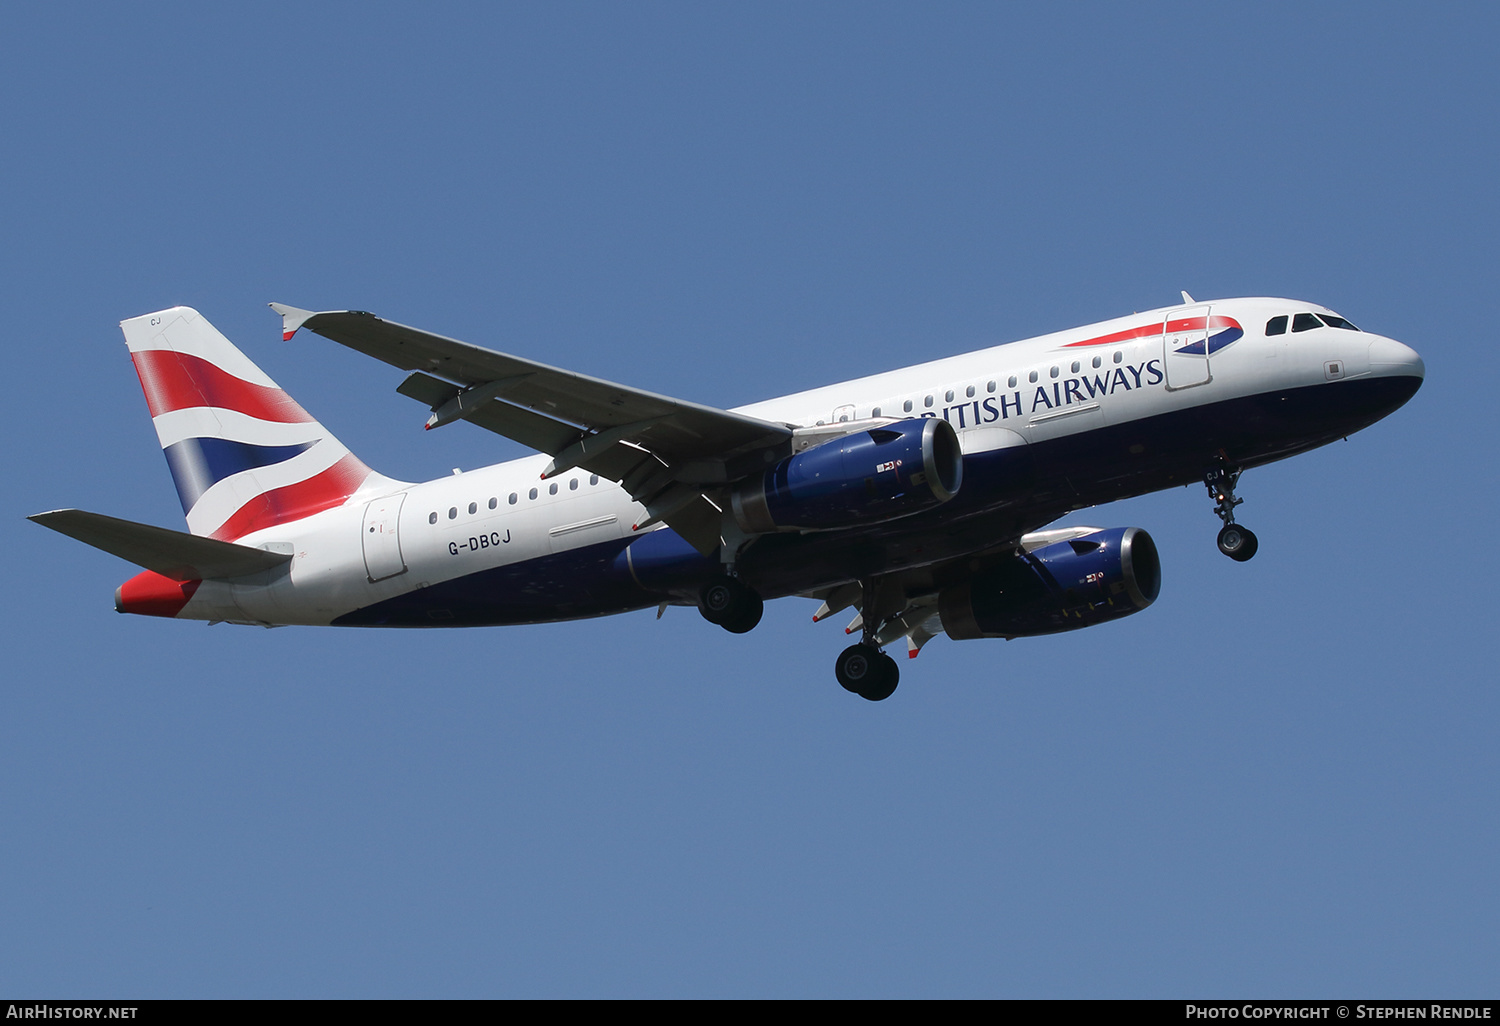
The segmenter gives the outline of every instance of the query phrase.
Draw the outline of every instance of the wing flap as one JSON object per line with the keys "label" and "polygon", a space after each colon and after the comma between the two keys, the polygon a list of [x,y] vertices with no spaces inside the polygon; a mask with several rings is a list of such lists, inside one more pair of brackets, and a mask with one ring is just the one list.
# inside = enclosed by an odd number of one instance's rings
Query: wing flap
{"label": "wing flap", "polygon": [[278,553],[75,509],[64,509],[32,515],[27,519],[171,579],[181,581],[238,577],[279,568],[293,559],[291,553]]}

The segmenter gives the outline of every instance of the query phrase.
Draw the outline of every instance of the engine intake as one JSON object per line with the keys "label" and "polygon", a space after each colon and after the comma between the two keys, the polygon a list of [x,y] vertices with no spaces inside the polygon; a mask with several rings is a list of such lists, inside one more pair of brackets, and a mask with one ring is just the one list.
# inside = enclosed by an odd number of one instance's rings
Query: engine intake
{"label": "engine intake", "polygon": [[1158,596],[1161,583],[1160,558],[1154,542],[1145,530],[1131,527],[1103,530],[1022,553],[978,572],[966,582],[943,590],[938,599],[943,630],[954,640],[1034,636],[1072,630],[1127,616],[1148,607]]}
{"label": "engine intake", "polygon": [[738,485],[731,496],[732,511],[740,528],[749,533],[767,533],[782,530],[830,529],[882,522],[937,507],[957,494],[962,480],[962,454],[956,432],[947,421],[934,418],[915,418],[849,434],[784,459],[757,479]]}

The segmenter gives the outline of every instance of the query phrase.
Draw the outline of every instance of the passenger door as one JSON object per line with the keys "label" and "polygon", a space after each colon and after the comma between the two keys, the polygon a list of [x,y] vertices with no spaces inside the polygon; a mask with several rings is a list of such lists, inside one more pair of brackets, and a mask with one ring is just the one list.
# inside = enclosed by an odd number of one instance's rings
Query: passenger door
{"label": "passenger door", "polygon": [[1210,305],[1198,305],[1172,310],[1165,316],[1162,329],[1163,361],[1166,371],[1166,386],[1169,391],[1178,390],[1205,384],[1212,380],[1209,366],[1208,339]]}

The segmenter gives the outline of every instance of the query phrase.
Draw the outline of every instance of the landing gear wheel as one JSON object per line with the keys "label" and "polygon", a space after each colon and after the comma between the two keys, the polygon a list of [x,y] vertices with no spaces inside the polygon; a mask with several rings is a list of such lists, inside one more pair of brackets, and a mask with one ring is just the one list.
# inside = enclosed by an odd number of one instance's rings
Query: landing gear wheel
{"label": "landing gear wheel", "polygon": [[878,675],[879,680],[858,693],[861,697],[873,702],[882,701],[893,694],[899,684],[899,669],[897,663],[888,655],[883,653],[879,655],[880,671]]}
{"label": "landing gear wheel", "polygon": [[710,582],[701,589],[699,607],[701,613],[705,619],[733,633],[740,634],[749,632],[761,621],[764,605],[762,598],[752,589],[737,579],[727,576]]}
{"label": "landing gear wheel", "polygon": [[839,683],[847,691],[857,694],[872,681],[873,677],[878,675],[877,663],[881,653],[872,646],[864,644],[855,644],[845,649],[836,660],[835,673]]}
{"label": "landing gear wheel", "polygon": [[899,681],[899,670],[895,661],[871,644],[861,643],[846,648],[837,659],[835,668],[837,680],[845,689],[870,701],[880,701],[890,696],[896,688]]}
{"label": "landing gear wheel", "polygon": [[1258,540],[1254,533],[1238,524],[1227,524],[1219,533],[1217,540],[1218,548],[1222,553],[1239,562],[1245,562],[1252,558],[1258,549]]}

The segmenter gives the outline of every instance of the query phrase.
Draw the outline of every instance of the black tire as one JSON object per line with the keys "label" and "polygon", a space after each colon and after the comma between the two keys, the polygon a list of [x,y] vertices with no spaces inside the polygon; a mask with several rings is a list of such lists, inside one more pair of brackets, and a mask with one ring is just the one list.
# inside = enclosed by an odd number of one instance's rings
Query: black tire
{"label": "black tire", "polygon": [[1258,549],[1258,540],[1253,532],[1237,524],[1226,525],[1219,533],[1217,543],[1219,550],[1225,555],[1237,561],[1244,562],[1253,557]]}
{"label": "black tire", "polygon": [[894,693],[899,683],[899,667],[893,658],[881,652],[877,661],[878,670],[875,681],[859,692],[861,697],[873,702],[883,701]]}
{"label": "black tire", "polygon": [[746,588],[733,616],[724,620],[720,625],[727,631],[737,634],[747,633],[755,628],[761,620],[764,609],[763,599],[753,590]]}
{"label": "black tire", "polygon": [[1254,533],[1248,530],[1244,530],[1245,540],[1240,552],[1232,557],[1240,562],[1245,562],[1253,558],[1258,550],[1258,539]]}
{"label": "black tire", "polygon": [[836,678],[844,689],[855,694],[860,694],[873,684],[874,680],[880,673],[879,660],[883,657],[877,648],[861,643],[848,647],[839,655],[835,667]]}
{"label": "black tire", "polygon": [[699,609],[704,618],[710,622],[719,625],[723,623],[725,617],[731,614],[735,603],[736,595],[735,582],[728,577],[712,581],[704,586],[700,592]]}
{"label": "black tire", "polygon": [[754,591],[737,579],[726,576],[709,582],[700,591],[699,610],[705,619],[733,633],[741,634],[752,630],[761,620],[764,607],[763,599]]}

